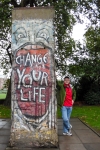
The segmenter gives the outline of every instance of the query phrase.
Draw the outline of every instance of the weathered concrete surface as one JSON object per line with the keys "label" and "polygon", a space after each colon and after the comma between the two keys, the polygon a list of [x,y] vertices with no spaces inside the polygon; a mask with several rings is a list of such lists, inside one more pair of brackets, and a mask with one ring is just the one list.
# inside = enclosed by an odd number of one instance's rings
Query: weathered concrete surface
{"label": "weathered concrete surface", "polygon": [[54,9],[49,7],[47,8],[26,8],[14,9],[12,13],[13,18],[12,21],[12,52],[13,56],[12,79],[12,121],[10,141],[10,146],[15,147],[21,148],[44,147],[58,147],[57,123],[56,115],[57,107],[56,99],[55,94],[55,75],[54,52],[54,26],[53,28]]}
{"label": "weathered concrete surface", "polygon": [[[19,8],[14,9],[12,16],[12,19],[15,20],[22,20],[26,19],[24,20],[28,19],[26,20],[33,19],[46,19],[44,20],[53,19],[54,18],[55,10],[54,11],[53,7],[39,7],[35,8],[37,7],[33,8]],[[34,9],[34,13],[33,10],[33,9]]]}

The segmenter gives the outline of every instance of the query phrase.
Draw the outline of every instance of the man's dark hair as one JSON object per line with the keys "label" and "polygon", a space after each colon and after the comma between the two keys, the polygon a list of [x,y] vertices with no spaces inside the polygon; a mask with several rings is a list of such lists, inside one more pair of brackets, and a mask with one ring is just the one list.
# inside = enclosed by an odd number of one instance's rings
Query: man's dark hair
{"label": "man's dark hair", "polygon": [[64,79],[68,78],[69,79],[70,79],[69,76],[65,76]]}

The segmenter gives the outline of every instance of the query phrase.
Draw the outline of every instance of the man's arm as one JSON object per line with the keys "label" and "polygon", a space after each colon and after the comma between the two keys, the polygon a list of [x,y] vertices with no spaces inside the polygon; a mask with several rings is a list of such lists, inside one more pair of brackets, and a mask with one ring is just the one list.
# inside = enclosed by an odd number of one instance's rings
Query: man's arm
{"label": "man's arm", "polygon": [[76,98],[76,92],[74,86],[72,90],[73,90],[73,96],[72,97],[74,102]]}

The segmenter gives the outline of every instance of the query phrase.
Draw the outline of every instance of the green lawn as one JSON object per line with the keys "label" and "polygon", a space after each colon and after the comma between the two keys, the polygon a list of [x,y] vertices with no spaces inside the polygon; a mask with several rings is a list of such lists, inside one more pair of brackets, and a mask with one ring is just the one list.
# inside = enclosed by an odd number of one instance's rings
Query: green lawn
{"label": "green lawn", "polygon": [[[71,117],[78,117],[79,118],[85,123],[94,129],[99,130],[100,130],[100,106],[74,106],[73,109]],[[61,111],[59,107],[58,109],[58,113],[57,111],[58,115],[58,118],[61,118]]]}
{"label": "green lawn", "polygon": [[6,93],[0,93],[0,99],[5,99],[6,97]]}
{"label": "green lawn", "polygon": [[0,90],[0,100],[3,99],[5,99],[6,98],[7,90]]}
{"label": "green lawn", "polygon": [[8,107],[1,105],[0,106],[0,118],[10,118],[11,116],[11,109]]}

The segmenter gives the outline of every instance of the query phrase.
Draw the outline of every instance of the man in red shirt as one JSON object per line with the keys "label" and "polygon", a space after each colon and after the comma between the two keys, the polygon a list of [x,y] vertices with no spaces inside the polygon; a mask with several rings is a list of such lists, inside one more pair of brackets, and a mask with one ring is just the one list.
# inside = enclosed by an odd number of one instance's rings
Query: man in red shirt
{"label": "man in red shirt", "polygon": [[64,79],[64,85],[63,86],[65,90],[64,101],[63,102],[62,111],[63,125],[63,135],[66,135],[71,136],[72,134],[70,131],[70,130],[72,127],[72,125],[70,123],[70,118],[72,110],[72,106],[73,106],[76,95],[76,93],[74,89],[71,85],[70,83],[70,79],[67,75]]}

